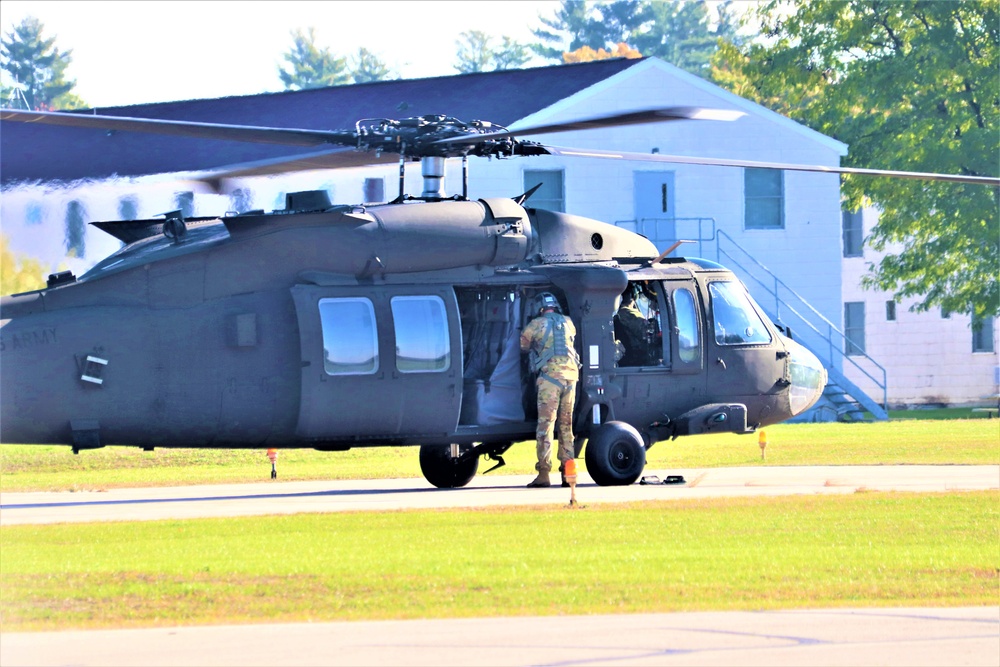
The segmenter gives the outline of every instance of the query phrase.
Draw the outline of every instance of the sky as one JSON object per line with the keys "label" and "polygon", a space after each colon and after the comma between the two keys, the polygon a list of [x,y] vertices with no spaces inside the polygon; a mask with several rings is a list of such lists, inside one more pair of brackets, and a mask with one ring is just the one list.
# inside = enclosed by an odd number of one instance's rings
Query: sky
{"label": "sky", "polygon": [[[339,56],[352,56],[364,45],[404,78],[417,78],[455,74],[456,42],[464,31],[479,30],[498,38],[507,36],[521,43],[537,42],[530,30],[542,27],[539,16],[552,17],[561,4],[557,0],[455,1],[396,2],[387,0],[310,2],[177,0],[107,1],[3,0],[0,9],[0,27],[5,36],[28,15],[41,20],[46,38],[55,37],[59,50],[73,50],[67,78],[76,80],[75,93],[91,107],[112,106],[282,91],[277,69],[292,43],[291,31],[315,27],[317,43]],[[535,60],[526,66],[545,65],[545,61]]]}

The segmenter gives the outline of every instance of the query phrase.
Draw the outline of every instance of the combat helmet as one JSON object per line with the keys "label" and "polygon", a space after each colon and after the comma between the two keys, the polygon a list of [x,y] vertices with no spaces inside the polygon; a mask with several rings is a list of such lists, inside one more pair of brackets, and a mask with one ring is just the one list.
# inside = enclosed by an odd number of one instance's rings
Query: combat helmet
{"label": "combat helmet", "polygon": [[561,314],[562,310],[559,301],[552,293],[546,292],[542,292],[535,296],[535,306],[534,311],[539,314],[546,309],[552,309],[556,312]]}

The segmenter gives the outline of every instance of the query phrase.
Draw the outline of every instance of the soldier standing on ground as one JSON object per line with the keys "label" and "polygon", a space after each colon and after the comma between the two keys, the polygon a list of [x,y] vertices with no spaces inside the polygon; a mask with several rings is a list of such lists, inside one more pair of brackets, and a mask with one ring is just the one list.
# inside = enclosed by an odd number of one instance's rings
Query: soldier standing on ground
{"label": "soldier standing on ground", "polygon": [[572,421],[575,401],[576,385],[579,379],[580,362],[575,346],[576,329],[571,319],[561,313],[559,302],[553,294],[545,292],[538,295],[535,301],[538,315],[523,330],[520,339],[521,351],[529,353],[529,366],[536,375],[538,417],[536,433],[537,476],[528,487],[550,487],[551,453],[555,426],[558,421],[560,472],[564,472],[565,462],[575,457]]}

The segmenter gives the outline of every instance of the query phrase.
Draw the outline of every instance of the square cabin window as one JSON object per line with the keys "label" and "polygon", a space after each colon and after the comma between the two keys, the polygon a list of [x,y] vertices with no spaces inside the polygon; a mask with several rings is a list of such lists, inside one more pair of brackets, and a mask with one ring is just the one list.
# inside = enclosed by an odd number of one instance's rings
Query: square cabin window
{"label": "square cabin window", "polygon": [[524,170],[524,190],[527,191],[539,184],[542,186],[527,200],[526,205],[536,208],[565,213],[564,176],[563,170]]}
{"label": "square cabin window", "polygon": [[748,168],[744,170],[745,218],[745,230],[784,229],[784,221],[783,171],[770,169]]}
{"label": "square cabin window", "polygon": [[439,296],[429,295],[425,296],[400,296],[391,298],[391,308],[396,339],[396,367],[401,373],[442,372],[450,369],[450,340],[446,309],[443,301]]}
{"label": "square cabin window", "polygon": [[377,332],[374,309],[371,301],[365,298],[328,298],[320,299],[319,304],[324,350],[324,370],[329,375],[358,375],[375,374],[379,366]]}

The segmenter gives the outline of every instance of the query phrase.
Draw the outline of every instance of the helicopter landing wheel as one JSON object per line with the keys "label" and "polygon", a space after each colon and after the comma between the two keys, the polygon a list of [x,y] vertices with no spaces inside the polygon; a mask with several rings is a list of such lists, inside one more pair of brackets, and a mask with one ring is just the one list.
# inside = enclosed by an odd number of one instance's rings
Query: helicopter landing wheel
{"label": "helicopter landing wheel", "polygon": [[452,457],[451,445],[421,445],[419,455],[420,468],[427,481],[439,488],[457,488],[466,486],[474,477],[478,470],[479,456],[462,456],[472,448],[467,445],[460,446],[459,450],[461,455],[457,458]]}
{"label": "helicopter landing wheel", "polygon": [[612,421],[599,426],[590,437],[587,445],[585,458],[588,472],[597,484],[602,486],[629,485],[637,481],[645,466],[645,449],[643,439],[636,429],[627,423]]}

